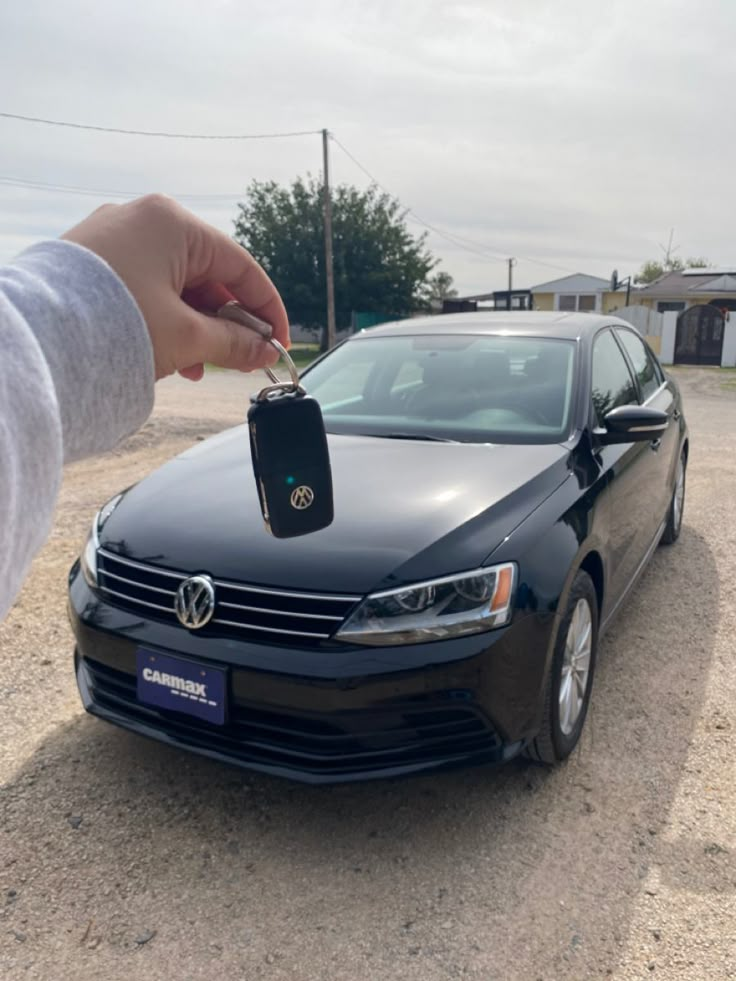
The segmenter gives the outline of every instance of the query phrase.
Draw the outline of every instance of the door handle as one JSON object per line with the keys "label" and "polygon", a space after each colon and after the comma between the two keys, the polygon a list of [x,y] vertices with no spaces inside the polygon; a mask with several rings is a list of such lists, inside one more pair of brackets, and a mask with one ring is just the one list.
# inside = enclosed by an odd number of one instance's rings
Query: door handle
{"label": "door handle", "polygon": [[662,441],[660,437],[656,439],[651,441],[649,445],[652,451],[656,452],[660,449]]}

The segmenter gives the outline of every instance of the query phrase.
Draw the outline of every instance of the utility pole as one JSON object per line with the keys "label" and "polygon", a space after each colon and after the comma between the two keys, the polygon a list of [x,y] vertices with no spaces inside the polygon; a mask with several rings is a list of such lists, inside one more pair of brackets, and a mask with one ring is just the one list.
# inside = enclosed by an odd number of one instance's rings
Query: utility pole
{"label": "utility pole", "polygon": [[516,258],[510,258],[506,261],[508,262],[508,287],[507,310],[512,310],[512,294],[513,272],[513,267],[516,263]]}
{"label": "utility pole", "polygon": [[335,346],[336,338],[334,287],[333,253],[331,196],[329,176],[329,133],[325,127],[322,131],[324,186],[323,205],[326,283],[327,299],[327,325],[326,350],[330,350]]}

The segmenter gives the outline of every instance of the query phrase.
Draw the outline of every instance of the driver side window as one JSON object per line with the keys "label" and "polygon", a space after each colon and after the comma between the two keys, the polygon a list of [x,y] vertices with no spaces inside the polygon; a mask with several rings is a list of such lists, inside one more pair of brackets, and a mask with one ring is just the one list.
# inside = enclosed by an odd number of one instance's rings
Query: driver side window
{"label": "driver side window", "polygon": [[603,427],[603,419],[608,412],[621,405],[638,404],[637,392],[628,365],[610,329],[606,330],[597,336],[594,342],[592,362],[592,400],[598,425]]}

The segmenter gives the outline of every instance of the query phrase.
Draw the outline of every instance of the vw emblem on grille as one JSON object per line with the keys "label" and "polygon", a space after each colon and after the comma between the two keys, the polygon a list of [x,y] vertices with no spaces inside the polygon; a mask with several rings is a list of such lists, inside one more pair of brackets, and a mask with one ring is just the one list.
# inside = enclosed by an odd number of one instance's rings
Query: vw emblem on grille
{"label": "vw emblem on grille", "polygon": [[180,584],[177,591],[175,601],[175,612],[180,622],[189,629],[198,629],[206,625],[213,616],[215,603],[215,593],[212,581],[208,576],[198,575],[187,579]]}
{"label": "vw emblem on grille", "polygon": [[291,506],[298,510],[304,510],[311,506],[315,497],[313,489],[306,485],[301,485],[292,492],[290,499]]}

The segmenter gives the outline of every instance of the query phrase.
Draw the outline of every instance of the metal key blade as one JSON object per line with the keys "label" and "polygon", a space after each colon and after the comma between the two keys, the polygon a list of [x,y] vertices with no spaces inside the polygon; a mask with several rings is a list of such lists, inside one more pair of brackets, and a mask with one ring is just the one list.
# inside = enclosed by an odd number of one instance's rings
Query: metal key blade
{"label": "metal key blade", "polygon": [[[229,301],[217,310],[217,316],[223,319],[227,319],[249,328],[259,334],[262,339],[275,345],[272,335],[272,329],[271,325],[248,312],[236,301]],[[280,384],[280,380],[270,367],[265,367],[264,371],[274,384]]]}

